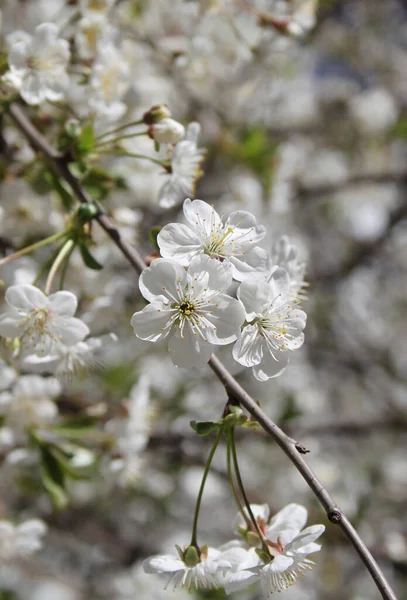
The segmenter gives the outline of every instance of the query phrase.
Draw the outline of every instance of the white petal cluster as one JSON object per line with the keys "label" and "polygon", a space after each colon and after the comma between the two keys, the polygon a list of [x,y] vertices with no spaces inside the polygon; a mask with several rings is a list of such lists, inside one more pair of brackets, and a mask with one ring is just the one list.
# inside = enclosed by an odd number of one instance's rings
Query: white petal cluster
{"label": "white petal cluster", "polygon": [[185,129],[183,125],[177,121],[171,118],[165,118],[149,127],[149,134],[158,144],[176,144],[185,138]]}
{"label": "white petal cluster", "polygon": [[273,244],[271,257],[258,244],[265,236],[265,228],[257,223],[255,217],[247,211],[235,211],[225,220],[208,204],[201,200],[186,199],[182,207],[187,224],[171,223],[164,226],[158,235],[157,240],[162,257],[178,262],[181,267],[187,267],[199,257],[207,257],[206,265],[217,263],[230,268],[233,278],[241,283],[236,295],[245,309],[246,317],[233,350],[233,357],[241,365],[253,368],[254,376],[262,382],[283,373],[288,363],[290,352],[296,350],[303,344],[306,315],[298,306],[305,286],[304,278],[305,264],[298,261],[296,248],[285,235]]}
{"label": "white petal cluster", "polygon": [[175,365],[186,368],[203,366],[209,359],[216,345],[225,345],[234,341],[244,320],[244,311],[240,302],[225,293],[231,284],[232,276],[229,267],[204,255],[200,255],[192,260],[186,271],[177,261],[169,259],[155,259],[152,265],[144,270],[140,278],[139,284],[142,294],[150,303],[141,311],[135,313],[131,320],[135,334],[141,339],[153,342],[168,338],[170,354]]}
{"label": "white petal cluster", "polygon": [[[270,519],[268,505],[252,505],[251,508],[268,549],[267,561],[263,551],[256,552],[253,547],[245,546],[231,548],[227,546],[223,556],[225,560],[235,560],[234,569],[226,574],[225,589],[227,594],[243,589],[259,581],[263,598],[267,598],[274,592],[286,590],[306,571],[312,569],[315,563],[306,556],[318,551],[322,548],[315,542],[326,529],[323,525],[310,526],[304,529],[307,519],[307,510],[301,505],[293,503],[288,505]],[[243,520],[239,531],[244,529]]]}
{"label": "white petal cluster", "polygon": [[38,519],[32,519],[24,522],[17,526],[8,521],[0,520],[0,558],[4,561],[9,561],[21,557],[27,556],[39,550],[42,545],[42,537],[46,534],[47,528],[44,522]]}
{"label": "white petal cluster", "polygon": [[304,529],[307,519],[307,511],[303,506],[294,503],[288,505],[271,518],[268,505],[250,505],[267,548],[267,554],[254,528],[250,530],[240,516],[239,533],[246,539],[250,538],[251,544],[240,540],[233,540],[217,549],[204,547],[197,564],[189,565],[180,558],[170,555],[154,556],[143,562],[145,572],[169,576],[167,586],[192,588],[224,588],[227,595],[244,589],[256,583],[260,584],[262,598],[268,598],[272,593],[287,590],[301,576],[315,565],[307,556],[320,550],[321,546],[315,542],[325,530],[324,525],[314,525]]}
{"label": "white petal cluster", "polygon": [[89,328],[79,319],[73,317],[77,307],[77,299],[73,293],[66,291],[61,291],[47,296],[35,286],[24,284],[8,287],[4,298],[9,306],[9,311],[0,316],[0,336],[8,338],[19,338],[23,352],[27,355],[34,354],[41,356],[52,354],[60,345],[71,346],[82,340],[89,332]]}
{"label": "white petal cluster", "polygon": [[69,83],[69,78],[66,70],[70,57],[69,43],[58,37],[58,27],[53,23],[43,23],[37,27],[33,36],[23,31],[15,31],[7,37],[7,41],[9,52],[8,59],[10,71],[6,75],[6,81],[19,91],[22,97],[28,104],[37,105],[46,100],[57,101],[63,99]]}

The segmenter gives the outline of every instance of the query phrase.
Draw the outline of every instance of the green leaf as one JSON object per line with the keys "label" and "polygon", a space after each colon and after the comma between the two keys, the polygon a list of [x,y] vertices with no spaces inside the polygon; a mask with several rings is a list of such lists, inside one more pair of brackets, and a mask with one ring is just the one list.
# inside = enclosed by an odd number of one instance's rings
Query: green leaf
{"label": "green leaf", "polygon": [[36,442],[39,444],[41,459],[41,467],[43,484],[56,508],[61,509],[65,508],[69,502],[65,491],[65,475],[64,470],[60,462],[51,450],[51,445],[40,443],[37,438]]}
{"label": "green leaf", "polygon": [[153,227],[152,227],[149,233],[149,237],[150,241],[156,250],[160,250],[158,245],[157,238],[162,228],[161,226],[155,226]]}
{"label": "green leaf", "polygon": [[56,174],[50,171],[46,175],[52,187],[56,191],[60,198],[64,207],[67,212],[71,211],[74,204],[73,196],[65,182],[58,178]]}
{"label": "green leaf", "polygon": [[223,420],[218,421],[211,421],[201,422],[191,421],[190,424],[192,428],[198,435],[203,436],[212,435],[210,434],[216,433],[222,428],[224,424]]}
{"label": "green leaf", "polygon": [[89,124],[84,126],[78,138],[77,150],[80,155],[84,155],[89,154],[93,148],[95,141],[93,125]]}
{"label": "green leaf", "polygon": [[96,270],[101,270],[103,267],[90,253],[88,248],[85,243],[80,243],[79,246],[82,258],[86,266],[91,269]]}

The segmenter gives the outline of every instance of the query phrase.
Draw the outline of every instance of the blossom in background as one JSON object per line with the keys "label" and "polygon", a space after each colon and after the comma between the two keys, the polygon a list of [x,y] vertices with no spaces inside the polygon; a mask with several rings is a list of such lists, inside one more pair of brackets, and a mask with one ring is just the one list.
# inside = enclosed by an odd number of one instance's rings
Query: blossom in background
{"label": "blossom in background", "polygon": [[97,53],[100,46],[104,43],[109,43],[115,29],[110,25],[105,15],[96,13],[91,13],[88,15],[83,17],[78,23],[75,38],[75,44],[80,58],[87,60],[92,59]]}
{"label": "blossom in background", "polygon": [[120,458],[116,458],[112,461],[111,466],[112,471],[120,473],[119,482],[124,485],[131,484],[140,476],[140,472],[143,465],[142,454],[148,443],[150,434],[152,414],[150,391],[151,382],[149,375],[142,375],[136,385],[132,388],[127,406],[127,418],[113,419],[107,423],[106,428],[108,432],[112,432],[117,440],[117,449],[120,454]]}
{"label": "blossom in background", "polygon": [[24,556],[28,556],[41,548],[42,544],[42,538],[46,533],[47,529],[46,525],[43,521],[36,519],[32,519],[24,522],[17,526],[8,521],[0,520],[0,558],[5,561]]}
{"label": "blossom in background", "polygon": [[282,236],[275,240],[272,246],[271,256],[272,264],[285,269],[289,276],[289,289],[293,300],[299,300],[305,296],[305,288],[309,285],[304,279],[306,267],[305,262],[300,262],[298,259],[296,246],[291,242],[288,236]]}
{"label": "blossom in background", "polygon": [[209,547],[203,547],[200,552],[200,556],[193,560],[184,562],[181,558],[171,555],[161,555],[150,557],[143,562],[143,568],[146,573],[157,574],[165,574],[170,576],[166,587],[173,586],[174,590],[178,587],[186,587],[189,591],[193,586],[198,589],[210,589],[219,587],[217,576],[219,572],[232,567],[227,561],[223,560],[221,551],[217,549]]}
{"label": "blossom in background", "polygon": [[243,328],[233,349],[233,357],[239,363],[247,367],[253,367],[254,376],[262,382],[283,373],[289,361],[289,352],[297,349],[303,344],[304,338],[303,330],[306,323],[306,314],[292,302],[289,286],[290,282],[289,276],[285,269],[277,268],[273,272],[269,281],[253,280],[243,281],[238,290],[238,297],[244,305],[246,312],[246,324]]}
{"label": "blossom in background", "polygon": [[34,286],[26,284],[22,284],[9,287],[6,292],[5,299],[10,308],[9,312],[0,316],[0,336],[20,339],[23,351],[27,354],[48,355],[57,349],[60,344],[70,346],[82,340],[89,332],[88,327],[80,320],[73,317],[77,307],[77,299],[73,293],[66,291],[57,292],[47,297],[43,292]]}
{"label": "blossom in background", "polygon": [[134,314],[131,321],[135,334],[141,339],[155,342],[169,337],[169,351],[175,365],[186,368],[203,366],[209,359],[216,345],[225,345],[234,341],[244,320],[244,311],[240,302],[224,293],[228,288],[232,280],[230,268],[222,263],[211,259],[204,254],[193,259],[187,271],[177,261],[165,259],[156,259],[140,276],[139,285],[143,296],[151,303],[142,310]]}
{"label": "blossom in background", "polygon": [[[315,563],[306,557],[307,555],[319,551],[322,547],[314,542],[326,530],[323,525],[310,526],[303,530],[307,520],[307,510],[301,505],[293,503],[288,505],[280,511],[269,521],[269,509],[267,505],[253,505],[252,508],[258,525],[268,549],[268,556],[265,556],[264,550],[257,553],[258,562],[256,566],[253,550],[247,550],[245,554],[235,552],[235,559],[241,559],[241,565],[225,573],[225,590],[227,594],[244,589],[259,580],[263,597],[267,598],[274,592],[288,589],[307,570],[311,570]],[[222,558],[231,561],[234,557],[228,548]],[[247,557],[251,552],[252,560]]]}
{"label": "blossom in background", "polygon": [[181,265],[188,266],[193,258],[202,254],[231,264],[233,277],[239,281],[243,281],[247,276],[264,275],[271,269],[271,263],[266,251],[255,245],[265,237],[265,227],[258,225],[255,218],[251,213],[244,211],[239,211],[232,213],[225,222],[212,206],[201,200],[194,200],[186,199],[183,205],[184,214],[188,224],[171,223],[164,226],[158,235],[157,241],[160,248],[160,252],[163,257],[176,259]]}
{"label": "blossom in background", "polygon": [[70,57],[69,43],[65,40],[58,38],[58,26],[52,23],[43,23],[37,27],[33,36],[23,31],[15,31],[7,37],[9,70],[4,79],[20,92],[21,97],[29,104],[36,105],[46,100],[55,101],[62,99],[69,84],[69,78],[66,70]]}
{"label": "blossom in background", "polygon": [[95,62],[93,66],[90,81],[90,85],[92,92],[89,98],[89,106],[95,112],[98,117],[104,117],[111,121],[121,118],[127,109],[126,105],[122,100],[130,85],[130,68],[122,54],[111,42],[99,46],[99,51]]}
{"label": "blossom in background", "polygon": [[201,165],[204,159],[206,151],[205,149],[196,147],[200,132],[200,127],[199,123],[193,122],[188,125],[185,138],[178,142],[172,151],[171,158],[171,175],[166,183],[163,185],[158,194],[159,205],[164,208],[170,208],[180,203],[188,197],[194,197],[196,182],[202,174]]}
{"label": "blossom in background", "polygon": [[80,0],[80,11],[85,14],[98,15],[105,15],[113,5],[115,0]]}
{"label": "blossom in background", "polygon": [[45,425],[53,421],[58,413],[58,409],[56,405],[53,401],[61,392],[61,386],[58,380],[53,377],[42,377],[38,375],[22,375],[18,380],[11,392],[4,392],[0,394],[0,415],[5,415],[7,424],[14,429],[20,429],[33,425],[38,426]]}

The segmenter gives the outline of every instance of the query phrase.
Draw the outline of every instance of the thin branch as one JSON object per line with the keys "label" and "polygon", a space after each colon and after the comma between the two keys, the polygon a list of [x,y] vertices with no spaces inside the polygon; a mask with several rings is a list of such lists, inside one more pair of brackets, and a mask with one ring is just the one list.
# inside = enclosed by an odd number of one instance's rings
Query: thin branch
{"label": "thin branch", "polygon": [[[209,365],[224,386],[228,396],[237,400],[259,423],[264,430],[271,436],[284,452],[305,480],[325,510],[330,521],[340,527],[356,550],[372,577],[384,600],[398,600],[375,560],[356,531],[303,458],[306,449],[287,435],[266,415],[255,401],[234,378],[217,357],[213,355],[209,361]],[[33,148],[43,153],[56,172],[69,184],[79,201],[83,203],[92,202],[92,200],[81,187],[78,181],[70,171],[65,157],[53,149],[48,142],[26,117],[23,111],[16,104],[9,107],[9,113],[17,125],[30,142]],[[146,266],[144,260],[132,246],[122,239],[119,232],[106,214],[102,213],[95,218],[115,243],[136,271],[140,273]]]}
{"label": "thin branch", "polygon": [[[14,104],[9,107],[8,112],[18,127],[24,134],[34,149],[42,153],[54,171],[68,183],[79,202],[84,203],[93,203],[92,199],[80,184],[69,168],[66,156],[56,151],[27,118],[21,108]],[[128,260],[135,270],[141,272],[146,266],[142,257],[134,247],[122,240],[119,230],[115,226],[113,222],[99,206],[99,213],[95,218],[100,225],[110,237]]]}

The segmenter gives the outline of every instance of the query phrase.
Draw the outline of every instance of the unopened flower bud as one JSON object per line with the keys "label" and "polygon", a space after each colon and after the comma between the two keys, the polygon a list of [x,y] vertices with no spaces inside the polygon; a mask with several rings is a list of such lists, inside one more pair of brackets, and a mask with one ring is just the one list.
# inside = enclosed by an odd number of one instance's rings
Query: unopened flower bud
{"label": "unopened flower bud", "polygon": [[143,122],[147,125],[151,125],[157,123],[162,120],[171,117],[171,113],[166,104],[161,105],[156,105],[152,107],[146,112],[144,113],[143,118]]}
{"label": "unopened flower bud", "polygon": [[150,126],[148,132],[150,137],[160,144],[166,143],[169,144],[176,144],[185,137],[185,129],[182,124],[171,118],[165,118],[160,121]]}

